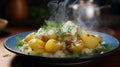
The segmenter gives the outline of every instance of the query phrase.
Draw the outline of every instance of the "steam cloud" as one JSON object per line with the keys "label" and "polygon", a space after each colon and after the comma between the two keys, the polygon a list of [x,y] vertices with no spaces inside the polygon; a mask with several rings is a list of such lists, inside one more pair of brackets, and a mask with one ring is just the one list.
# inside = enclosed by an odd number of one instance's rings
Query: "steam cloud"
{"label": "steam cloud", "polygon": [[77,10],[73,10],[70,6],[76,4],[78,4],[80,0],[51,0],[48,4],[49,9],[50,7],[51,12],[55,13],[53,14],[54,15],[49,18],[50,21],[55,21],[59,22],[64,23],[69,20],[76,20],[77,23],[80,27],[81,28],[85,30],[89,30],[92,31],[90,30],[94,31],[92,30],[96,31],[99,27],[101,30],[99,31],[106,33],[107,32],[109,34],[114,35],[115,32],[111,29],[106,26],[108,25],[101,26],[103,25],[99,22],[102,22],[100,18],[98,17],[100,16],[95,16],[94,19],[91,20],[87,19],[88,20],[84,19],[84,13],[85,15],[84,11],[85,12],[83,8],[81,7],[80,6]]}
{"label": "steam cloud", "polygon": [[54,12],[54,15],[49,18],[49,20],[54,21],[62,22],[63,23],[69,19],[70,19],[70,17],[71,13],[70,15],[71,9],[69,8],[70,4],[74,4],[80,1],[78,0],[73,1],[71,0],[53,0],[49,2],[48,7],[50,8],[51,12]]}

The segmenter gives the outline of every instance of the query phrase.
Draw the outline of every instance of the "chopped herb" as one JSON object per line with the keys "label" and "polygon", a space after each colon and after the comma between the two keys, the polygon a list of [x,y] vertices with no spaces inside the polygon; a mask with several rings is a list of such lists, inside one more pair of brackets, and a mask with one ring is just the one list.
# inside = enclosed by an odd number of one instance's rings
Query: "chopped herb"
{"label": "chopped herb", "polygon": [[46,26],[54,27],[58,27],[60,25],[56,22],[52,21],[53,22],[49,22],[45,23],[48,25]]}
{"label": "chopped herb", "polygon": [[10,55],[9,54],[5,54],[5,55],[2,56],[4,57],[9,57]]}
{"label": "chopped herb", "polygon": [[39,52],[35,55],[38,56],[42,56],[44,54],[41,52]]}
{"label": "chopped herb", "polygon": [[47,26],[45,25],[44,24],[41,28],[45,30],[47,29]]}
{"label": "chopped herb", "polygon": [[58,32],[58,35],[60,39],[64,39],[66,35],[66,33],[64,32]]}
{"label": "chopped herb", "polygon": [[30,47],[26,46],[25,45],[24,50],[28,50],[29,48]]}
{"label": "chopped herb", "polygon": [[24,45],[24,43],[21,38],[17,37],[16,38],[17,41],[16,46],[19,47],[20,47]]}
{"label": "chopped herb", "polygon": [[94,50],[93,51],[94,54],[100,54],[102,52],[107,52],[113,49],[113,46],[111,45],[104,45],[106,44],[102,45],[102,48],[98,48]]}
{"label": "chopped herb", "polygon": [[51,21],[47,21],[45,26],[44,24],[41,28],[45,30],[48,30],[52,28],[61,28],[62,26],[62,24],[57,22]]}
{"label": "chopped herb", "polygon": [[76,51],[74,52],[73,53],[73,57],[81,57],[86,56],[86,54]]}

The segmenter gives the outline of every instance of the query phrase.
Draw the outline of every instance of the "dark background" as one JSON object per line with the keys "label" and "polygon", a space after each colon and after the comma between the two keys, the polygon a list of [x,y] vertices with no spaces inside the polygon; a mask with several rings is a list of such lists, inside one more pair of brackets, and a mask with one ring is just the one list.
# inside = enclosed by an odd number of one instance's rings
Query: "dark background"
{"label": "dark background", "polygon": [[[44,8],[48,7],[47,6],[47,3],[51,0],[26,0],[27,2],[27,4],[29,9],[29,11],[31,7],[36,6],[40,6]],[[4,17],[5,19],[6,15],[6,8],[8,4],[8,1],[11,1],[9,0],[0,0],[0,17]]]}
{"label": "dark background", "polygon": [[[106,8],[101,11],[101,14],[109,14],[120,15],[120,1],[118,0],[94,0],[95,2],[96,3],[100,6],[107,5],[111,5],[111,8]],[[51,0],[27,0],[27,2],[29,6],[29,8],[32,6],[38,6],[47,7],[47,3]],[[6,15],[6,8],[8,1],[9,0],[0,0],[0,17],[5,17]]]}
{"label": "dark background", "polygon": [[[40,22],[44,22],[45,18],[49,18],[50,14],[49,15],[50,10],[49,12],[48,7],[47,5],[49,1],[52,1],[50,0],[26,0],[29,7],[29,12],[30,10],[29,15],[29,19],[28,20],[30,19],[31,22],[33,18],[39,17],[37,18],[41,18],[44,20],[34,19],[33,21]],[[120,0],[95,0],[93,1],[99,5],[99,6],[110,5],[111,5],[111,8],[105,8],[100,11],[101,13],[101,15],[110,15],[119,16],[120,14]],[[11,1],[9,0],[0,0],[0,18],[4,18],[7,19],[6,12],[6,8],[8,4],[8,1]],[[37,10],[39,9],[35,10],[34,7],[41,7],[48,12],[40,13],[38,13],[42,10]],[[10,21],[9,20],[10,23],[9,24],[13,25],[17,25],[16,24]],[[36,13],[34,16],[32,11],[33,9],[35,14]],[[26,23],[21,24],[24,25],[28,25],[28,23],[24,24]],[[40,24],[42,23],[36,23],[36,25]],[[29,22],[30,21],[25,21],[25,22]],[[42,16],[39,15],[43,14],[42,15]],[[73,1],[75,0],[70,0]]]}

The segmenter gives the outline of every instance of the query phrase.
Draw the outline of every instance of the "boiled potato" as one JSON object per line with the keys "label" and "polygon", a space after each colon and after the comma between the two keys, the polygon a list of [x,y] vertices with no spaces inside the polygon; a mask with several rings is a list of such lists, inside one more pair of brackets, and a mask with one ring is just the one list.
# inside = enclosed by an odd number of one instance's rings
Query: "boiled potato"
{"label": "boiled potato", "polygon": [[25,42],[29,42],[35,35],[34,31],[33,33],[28,34],[24,39]]}
{"label": "boiled potato", "polygon": [[36,38],[37,39],[31,39],[28,43],[28,45],[34,50],[32,51],[37,51],[35,52],[39,51],[43,51],[45,43],[40,39]]}
{"label": "boiled potato", "polygon": [[57,35],[53,34],[55,35],[47,35],[42,37],[43,42],[44,41],[48,41],[50,39],[57,39]]}
{"label": "boiled potato", "polygon": [[62,47],[58,41],[54,39],[50,39],[46,42],[45,49],[47,52],[55,52],[61,49]]}
{"label": "boiled potato", "polygon": [[81,33],[83,34],[80,34],[81,39],[83,40],[85,44],[84,45],[85,47],[93,49],[97,47],[100,42],[102,41],[102,37],[101,36],[97,36],[92,34]]}
{"label": "boiled potato", "polygon": [[73,46],[72,44],[70,48],[69,49],[69,50],[75,52],[73,51],[81,52],[84,47],[84,43],[82,42],[80,43],[75,43]]}

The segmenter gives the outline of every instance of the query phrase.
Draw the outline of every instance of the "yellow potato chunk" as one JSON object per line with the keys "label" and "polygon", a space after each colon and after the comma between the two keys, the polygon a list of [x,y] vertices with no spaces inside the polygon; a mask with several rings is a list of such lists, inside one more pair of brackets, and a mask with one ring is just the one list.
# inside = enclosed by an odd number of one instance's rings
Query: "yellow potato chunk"
{"label": "yellow potato chunk", "polygon": [[50,39],[57,39],[57,35],[53,34],[55,35],[47,35],[42,37],[43,42],[44,41],[48,41]]}
{"label": "yellow potato chunk", "polygon": [[29,42],[35,35],[34,31],[33,33],[28,34],[24,39],[25,42]]}
{"label": "yellow potato chunk", "polygon": [[71,45],[70,49],[69,47],[70,51],[71,51],[75,52],[73,51],[81,52],[84,47],[84,43],[82,41],[81,43],[77,43],[73,45]]}
{"label": "yellow potato chunk", "polygon": [[102,37],[97,35],[98,36],[91,34],[81,33],[83,34],[80,34],[81,39],[83,40],[85,44],[84,45],[85,47],[93,49],[97,47],[100,42],[102,41]]}
{"label": "yellow potato chunk", "polygon": [[46,42],[45,49],[47,52],[55,52],[61,49],[62,47],[58,41],[54,39],[50,39]]}
{"label": "yellow potato chunk", "polygon": [[40,51],[44,49],[44,47],[45,43],[40,39],[36,38],[37,39],[31,39],[28,43],[28,44],[33,50],[34,51]]}

